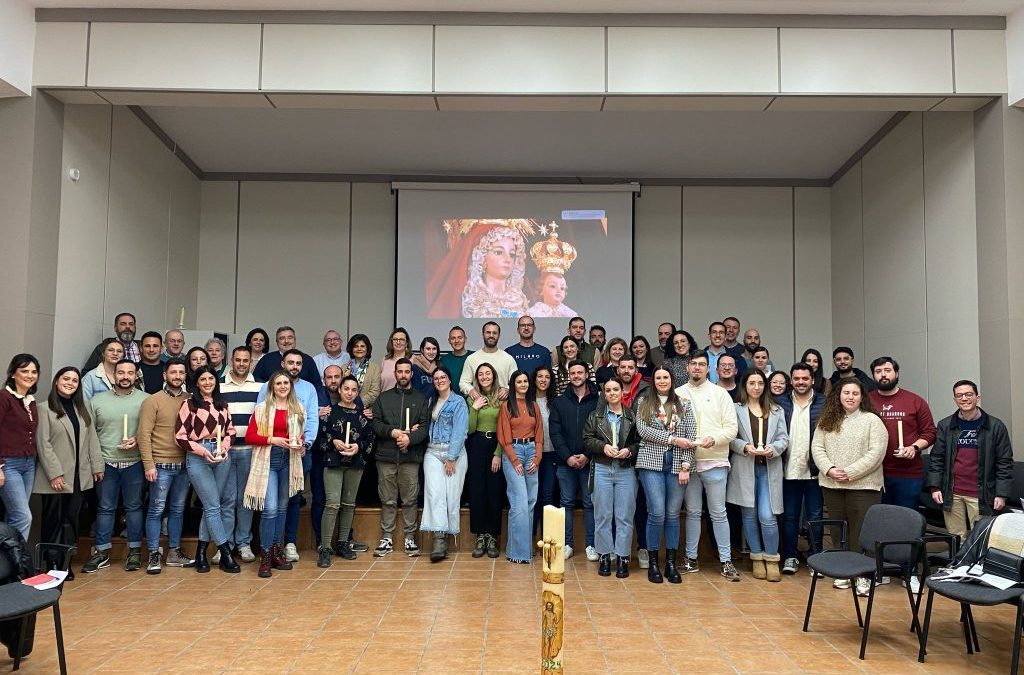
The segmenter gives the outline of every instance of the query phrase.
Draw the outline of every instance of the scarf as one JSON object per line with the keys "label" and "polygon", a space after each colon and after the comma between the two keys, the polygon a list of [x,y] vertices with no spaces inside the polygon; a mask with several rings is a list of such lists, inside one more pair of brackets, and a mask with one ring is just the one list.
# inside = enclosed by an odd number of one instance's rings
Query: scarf
{"label": "scarf", "polygon": [[[249,475],[244,492],[243,504],[247,508],[260,511],[264,509],[269,479],[272,445],[263,445],[253,447],[251,465]],[[304,486],[301,452],[289,451],[289,497],[301,492]],[[274,417],[267,418],[267,405],[261,404],[254,409],[254,418],[259,434],[268,438],[273,435]]]}
{"label": "scarf", "polygon": [[427,360],[422,354],[415,354],[410,359],[412,363],[428,374],[432,374],[439,364],[436,360],[432,362]]}

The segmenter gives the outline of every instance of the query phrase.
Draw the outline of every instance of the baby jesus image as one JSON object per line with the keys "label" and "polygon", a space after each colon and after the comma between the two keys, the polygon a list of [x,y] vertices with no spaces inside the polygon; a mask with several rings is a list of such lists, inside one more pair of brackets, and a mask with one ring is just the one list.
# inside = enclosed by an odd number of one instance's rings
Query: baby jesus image
{"label": "baby jesus image", "polygon": [[539,285],[540,300],[527,310],[527,314],[536,318],[547,318],[556,317],[569,318],[577,316],[577,312],[564,303],[567,293],[567,283],[564,276],[578,256],[574,246],[558,239],[557,231],[558,225],[552,222],[546,226],[541,226],[541,234],[546,234],[545,230],[550,232],[548,239],[536,243],[531,247],[530,254],[534,264],[540,272]]}

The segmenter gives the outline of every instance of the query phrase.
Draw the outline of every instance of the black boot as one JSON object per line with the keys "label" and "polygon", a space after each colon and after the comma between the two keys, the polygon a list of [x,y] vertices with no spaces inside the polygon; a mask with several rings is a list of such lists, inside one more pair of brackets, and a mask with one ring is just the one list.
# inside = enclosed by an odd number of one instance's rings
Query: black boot
{"label": "black boot", "polygon": [[602,554],[600,558],[598,575],[605,576],[611,576],[611,563],[610,554]]}
{"label": "black boot", "polygon": [[198,541],[196,554],[195,557],[195,568],[197,572],[202,573],[210,572],[211,569],[209,561],[207,557],[207,549],[209,542],[205,541]]}
{"label": "black boot", "polygon": [[227,543],[218,546],[220,554],[219,567],[221,571],[228,573],[240,573],[240,566],[235,561],[231,545]]}
{"label": "black boot", "polygon": [[627,578],[629,575],[629,558],[618,557],[617,566],[616,577],[621,579],[622,578]]}
{"label": "black boot", "polygon": [[677,550],[673,549],[666,550],[665,572],[664,574],[669,583],[677,584],[682,582],[682,578],[676,566]]}
{"label": "black boot", "polygon": [[336,555],[346,560],[353,560],[357,558],[356,553],[352,550],[350,541],[342,541],[337,544],[336,551]]}
{"label": "black boot", "polygon": [[659,555],[660,551],[650,550],[648,552],[649,557],[648,576],[647,574],[649,582],[658,584],[663,583],[663,577],[659,567]]}

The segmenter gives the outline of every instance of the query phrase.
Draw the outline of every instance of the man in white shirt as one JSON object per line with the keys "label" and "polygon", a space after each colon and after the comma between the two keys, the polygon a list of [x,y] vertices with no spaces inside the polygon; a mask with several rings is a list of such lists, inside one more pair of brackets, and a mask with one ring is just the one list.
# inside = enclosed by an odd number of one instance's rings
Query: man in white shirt
{"label": "man in white shirt", "polygon": [[488,363],[496,370],[498,380],[496,384],[499,388],[499,398],[503,400],[507,398],[509,380],[513,372],[517,371],[517,365],[515,360],[511,355],[497,347],[500,336],[500,326],[494,322],[487,322],[482,327],[483,348],[473,353],[466,359],[459,385],[460,390],[465,395],[469,396],[475,401],[480,395],[475,388],[475,374],[479,364]]}
{"label": "man in white shirt", "polygon": [[325,333],[322,343],[325,351],[318,354],[313,357],[317,372],[322,376],[328,366],[338,366],[344,373],[350,361],[350,355],[344,350],[342,337],[338,331],[331,329]]}
{"label": "man in white shirt", "polygon": [[690,401],[697,421],[697,448],[695,452],[695,465],[690,474],[690,482],[684,496],[686,512],[686,554],[681,571],[691,573],[698,571],[697,548],[701,531],[701,516],[703,505],[703,495],[707,494],[708,508],[718,549],[721,575],[731,581],[739,581],[739,575],[731,561],[730,530],[726,509],[726,488],[730,466],[730,442],[737,437],[738,426],[734,405],[727,391],[708,380],[709,359],[705,352],[696,352],[691,357],[687,368],[690,381],[676,389],[676,394],[682,399]]}

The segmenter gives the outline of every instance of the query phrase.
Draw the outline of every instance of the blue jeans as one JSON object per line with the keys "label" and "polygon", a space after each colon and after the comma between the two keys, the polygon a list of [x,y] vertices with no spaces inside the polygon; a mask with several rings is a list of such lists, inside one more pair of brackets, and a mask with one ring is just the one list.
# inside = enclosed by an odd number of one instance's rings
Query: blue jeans
{"label": "blue jeans", "polygon": [[540,530],[543,517],[543,507],[547,505],[556,505],[555,496],[555,488],[558,465],[557,459],[558,455],[556,451],[547,451],[542,453],[542,458],[538,473],[538,500],[534,520],[534,534],[536,535]]}
{"label": "blue jeans", "polygon": [[671,550],[678,549],[680,534],[680,515],[686,486],[679,484],[678,474],[671,471],[671,450],[665,453],[666,470],[658,471],[639,469],[639,476],[646,498],[648,517],[645,525],[647,532],[647,542],[650,551],[660,551],[662,532],[664,528],[665,548]]}
{"label": "blue jeans", "polygon": [[507,486],[507,495],[510,506],[508,516],[508,538],[506,548],[506,558],[516,562],[528,561],[532,558],[533,544],[532,538],[533,515],[538,493],[538,475],[539,469],[532,474],[527,473],[526,468],[535,453],[535,442],[525,443],[514,443],[512,447],[523,468],[523,476],[519,475],[506,455],[502,454],[502,464]]}
{"label": "blue jeans", "polygon": [[[802,514],[806,513],[806,520],[821,520],[823,512],[823,498],[821,488],[817,478],[809,479],[787,479],[783,481],[783,501],[784,505],[782,546],[784,558],[797,558],[797,546]],[[822,551],[823,530],[816,528],[814,533],[815,543],[812,549],[816,551]]]}
{"label": "blue jeans", "polygon": [[180,546],[183,519],[190,482],[187,470],[183,467],[179,469],[172,469],[157,467],[157,479],[150,485],[148,506],[145,522],[145,531],[148,550],[152,552],[158,551],[162,518],[166,507],[168,514],[168,542],[169,550],[174,550]]}
{"label": "blue jeans", "polygon": [[252,538],[252,526],[253,514],[252,510],[244,506],[244,492],[250,471],[252,456],[252,449],[247,447],[243,448],[233,448],[228,455],[232,465],[232,474],[234,478],[235,492],[235,508],[233,513],[225,515],[224,521],[229,533],[236,547],[249,546]]}
{"label": "blue jeans", "polygon": [[216,463],[209,463],[191,452],[187,457],[187,470],[193,486],[203,505],[203,517],[200,524],[199,533],[199,541],[212,541],[218,546],[229,542],[229,530],[225,521],[225,515],[234,511],[234,484],[229,485],[232,465],[228,458]]}
{"label": "blue jeans", "polygon": [[289,488],[289,457],[286,450],[273,446],[271,450],[266,498],[261,517],[260,530],[260,542],[263,549],[269,549],[272,544],[283,544],[286,516],[289,504],[288,492]]}
{"label": "blue jeans", "polygon": [[687,558],[696,559],[701,530],[701,517],[703,505],[703,494],[707,494],[708,507],[719,555],[719,561],[724,563],[731,560],[730,538],[730,528],[726,513],[726,502],[725,497],[729,468],[725,467],[718,467],[702,472],[691,472],[690,482],[684,496],[686,508],[686,523],[685,544]]}
{"label": "blue jeans", "polygon": [[[284,528],[284,541],[278,543],[295,543],[297,538],[301,508],[302,493],[300,492],[294,495],[288,500]],[[307,451],[302,460],[304,474],[308,474],[311,470],[312,466],[312,460],[311,451]],[[321,487],[322,485],[322,474],[321,476]]]}
{"label": "blue jeans", "polygon": [[7,512],[6,521],[10,526],[19,531],[27,542],[31,528],[32,514],[29,505],[29,499],[32,493],[36,464],[36,457],[7,457],[2,468],[5,480],[3,487],[0,491],[0,495]]}
{"label": "blue jeans", "polygon": [[757,554],[777,555],[779,546],[779,531],[777,519],[772,510],[770,495],[770,489],[767,465],[755,463],[755,507],[742,507],[743,527],[750,553]]}
{"label": "blue jeans", "polygon": [[144,518],[142,504],[142,498],[144,478],[144,466],[140,461],[124,469],[118,469],[109,464],[105,464],[103,480],[99,484],[99,499],[95,527],[96,532],[95,547],[99,552],[112,548],[111,539],[113,532],[116,508],[119,496],[123,501],[126,513],[128,542],[129,548],[141,548],[141,542]]}
{"label": "blue jeans", "polygon": [[[614,553],[621,558],[627,559],[631,556],[633,531],[633,519],[636,506],[637,484],[635,469],[630,465],[621,465],[616,459],[609,464],[599,463],[595,465],[593,500],[594,506],[596,548],[599,555]],[[613,519],[615,524],[614,541],[612,529]]]}
{"label": "blue jeans", "polygon": [[565,526],[565,546],[574,546],[573,510],[575,506],[577,495],[581,496],[584,512],[585,546],[593,546],[595,536],[594,509],[589,487],[589,463],[584,469],[575,469],[566,465],[558,465],[556,473],[559,485],[560,497],[560,506],[566,509]]}
{"label": "blue jeans", "polygon": [[882,503],[887,504],[903,506],[917,511],[920,496],[923,486],[923,478],[906,478],[884,477],[884,491],[882,497]]}

